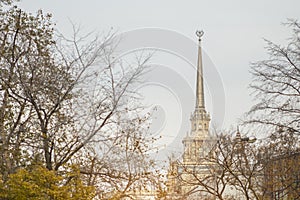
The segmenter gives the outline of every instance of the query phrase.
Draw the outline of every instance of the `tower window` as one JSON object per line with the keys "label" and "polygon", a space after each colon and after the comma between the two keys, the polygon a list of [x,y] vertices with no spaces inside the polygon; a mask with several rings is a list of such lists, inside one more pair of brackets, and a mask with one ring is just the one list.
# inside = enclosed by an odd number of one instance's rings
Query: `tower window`
{"label": "tower window", "polygon": [[202,125],[200,124],[199,123],[198,130],[201,130],[202,129]]}

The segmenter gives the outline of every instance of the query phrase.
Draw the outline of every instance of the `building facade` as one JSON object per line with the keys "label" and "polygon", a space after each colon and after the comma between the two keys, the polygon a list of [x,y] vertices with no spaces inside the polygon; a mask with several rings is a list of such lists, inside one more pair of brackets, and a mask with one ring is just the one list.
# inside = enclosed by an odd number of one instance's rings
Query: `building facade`
{"label": "building facade", "polygon": [[273,200],[287,200],[300,199],[300,151],[295,152],[291,152],[288,154],[273,156],[272,158],[266,159],[266,162],[264,164],[264,186],[265,190],[264,195],[264,199]]}

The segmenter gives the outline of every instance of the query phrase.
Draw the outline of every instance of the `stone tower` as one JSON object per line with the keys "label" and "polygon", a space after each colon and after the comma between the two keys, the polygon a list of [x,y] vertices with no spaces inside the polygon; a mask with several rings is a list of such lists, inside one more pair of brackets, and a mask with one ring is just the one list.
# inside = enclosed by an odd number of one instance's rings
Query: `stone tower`
{"label": "stone tower", "polygon": [[201,42],[201,38],[203,35],[203,31],[197,31],[196,33],[198,37],[198,59],[197,66],[196,99],[195,109],[191,117],[191,130],[182,141],[184,146],[183,160],[183,164],[199,164],[200,156],[204,154],[205,149],[203,147],[204,142],[209,138],[209,129],[210,117],[208,113],[206,112],[205,107],[204,89],[203,74],[202,55]]}
{"label": "stone tower", "polygon": [[210,117],[205,108],[204,86],[203,75],[202,55],[201,42],[201,38],[203,35],[203,31],[197,31],[198,41],[199,42],[198,49],[197,75],[196,90],[196,100],[195,109],[190,118],[191,125],[191,129],[183,139],[184,150],[182,159],[171,161],[167,176],[168,178],[167,184],[168,192],[168,199],[183,199],[187,200],[204,199],[214,199],[210,195],[201,193],[195,193],[198,187],[196,177],[202,177],[209,173],[211,163],[203,160],[207,155],[212,156],[211,154],[207,154],[211,151],[211,144],[213,143],[213,139],[210,135],[209,130]]}

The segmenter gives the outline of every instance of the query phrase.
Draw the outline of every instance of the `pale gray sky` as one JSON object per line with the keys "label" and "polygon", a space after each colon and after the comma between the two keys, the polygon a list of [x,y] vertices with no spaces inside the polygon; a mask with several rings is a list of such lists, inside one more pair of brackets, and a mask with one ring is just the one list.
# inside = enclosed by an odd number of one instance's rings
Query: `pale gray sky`
{"label": "pale gray sky", "polygon": [[[247,88],[251,80],[249,72],[249,66],[250,62],[256,61],[267,58],[267,56],[264,48],[265,44],[263,37],[280,44],[284,44],[290,33],[288,28],[281,25],[287,18],[300,19],[300,0],[253,0],[249,1],[235,0],[220,1],[212,0],[192,0],[188,1],[172,0],[130,0],[124,1],[112,0],[108,1],[98,0],[87,0],[83,1],[75,0],[46,0],[26,1],[24,0],[20,3],[21,7],[33,12],[40,8],[53,14],[53,18],[56,23],[59,30],[66,34],[71,32],[70,20],[75,23],[80,25],[87,31],[93,30],[101,32],[109,31],[111,27],[120,32],[152,27],[174,31],[196,42],[195,31],[202,28],[205,32],[202,45],[205,52],[208,56],[221,77],[223,85],[225,89],[225,116],[223,128],[228,128],[237,125],[238,119],[245,112],[249,109],[252,104],[252,99],[249,95],[250,91]],[[158,59],[155,63],[162,64]],[[196,48],[190,51],[196,53]],[[194,106],[194,101],[190,103]],[[212,109],[210,104],[208,109]],[[168,112],[168,107],[164,112]],[[192,62],[196,63],[196,59]]]}

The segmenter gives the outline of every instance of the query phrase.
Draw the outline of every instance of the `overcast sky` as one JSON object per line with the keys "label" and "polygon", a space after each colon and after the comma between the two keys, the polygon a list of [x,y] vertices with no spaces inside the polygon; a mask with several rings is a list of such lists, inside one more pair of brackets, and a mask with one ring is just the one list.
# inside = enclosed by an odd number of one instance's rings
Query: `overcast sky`
{"label": "overcast sky", "polygon": [[[100,0],[87,0],[83,1],[75,0],[50,0],[27,1],[23,0],[20,4],[22,7],[34,13],[37,9],[42,9],[46,12],[52,13],[58,29],[63,33],[67,34],[71,32],[70,21],[80,25],[88,31],[93,30],[101,32],[109,31],[112,28],[119,32],[126,32],[146,28],[159,28],[163,30],[171,31],[188,38],[196,43],[195,30],[199,29],[205,31],[202,44],[204,51],[206,55],[205,59],[210,59],[219,74],[224,88],[225,100],[225,116],[222,128],[228,128],[231,126],[236,126],[240,117],[251,107],[253,98],[249,96],[250,92],[247,88],[251,80],[249,72],[251,62],[267,58],[263,37],[282,45],[290,35],[289,29],[281,24],[287,21],[287,18],[300,19],[300,0],[253,0],[249,1],[235,0],[220,1],[208,0],[194,0],[190,1],[170,0],[153,0],[149,1],[139,0],[125,0],[121,1],[115,0],[106,1]],[[178,59],[173,58],[169,55],[165,55],[171,62],[162,61],[164,54],[161,53],[160,58],[154,62],[165,65],[174,65],[173,61]],[[168,116],[169,108],[164,108],[164,103],[161,102],[164,116]],[[208,111],[214,107],[208,100]],[[196,57],[196,47],[190,50]],[[193,88],[194,87],[194,78],[190,84]],[[193,106],[190,106],[188,112],[192,112]],[[160,104],[157,97],[154,103]],[[159,98],[159,89],[156,89],[157,93]],[[194,101],[189,103],[194,106]],[[207,89],[205,94],[209,96]],[[179,42],[185,41],[182,38]],[[151,38],[151,33],[147,35]],[[196,59],[192,62],[196,63]]]}

